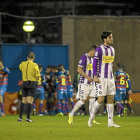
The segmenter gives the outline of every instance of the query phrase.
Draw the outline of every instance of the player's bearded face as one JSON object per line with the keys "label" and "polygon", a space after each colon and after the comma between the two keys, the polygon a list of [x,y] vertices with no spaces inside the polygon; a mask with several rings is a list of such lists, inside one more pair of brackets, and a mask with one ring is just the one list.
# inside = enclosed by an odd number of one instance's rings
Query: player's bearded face
{"label": "player's bearded face", "polygon": [[108,36],[106,40],[106,44],[111,45],[113,44],[113,37],[111,33],[110,36]]}

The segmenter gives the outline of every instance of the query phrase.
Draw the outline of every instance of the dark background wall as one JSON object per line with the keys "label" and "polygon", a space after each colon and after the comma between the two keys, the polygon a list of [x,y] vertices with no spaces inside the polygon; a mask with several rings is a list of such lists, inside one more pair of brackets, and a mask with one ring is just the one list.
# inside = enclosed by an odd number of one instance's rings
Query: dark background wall
{"label": "dark background wall", "polygon": [[118,70],[117,69],[117,63],[120,62],[124,64],[126,68],[126,72],[130,75],[130,78],[132,86],[132,90],[136,91],[140,90],[139,85],[139,81],[140,77],[139,73],[140,67],[139,63],[140,59],[140,46],[139,48],[140,40],[140,17],[127,17],[107,16],[63,16],[62,21],[62,40],[63,44],[69,44],[69,68],[72,75],[72,80],[73,78],[76,73],[78,61],[82,54],[86,53],[89,49],[91,45],[95,44],[99,45],[102,44],[101,35],[103,31],[111,31],[111,29],[113,33],[114,43],[112,46],[115,48],[116,54],[114,65],[114,71]]}

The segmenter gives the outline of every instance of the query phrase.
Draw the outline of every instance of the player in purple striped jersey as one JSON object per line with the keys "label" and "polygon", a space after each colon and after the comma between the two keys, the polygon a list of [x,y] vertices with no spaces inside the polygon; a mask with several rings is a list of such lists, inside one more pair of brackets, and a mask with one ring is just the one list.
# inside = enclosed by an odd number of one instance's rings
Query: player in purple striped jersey
{"label": "player in purple striped jersey", "polygon": [[80,99],[75,105],[71,112],[69,114],[68,122],[69,124],[73,124],[73,117],[75,112],[84,104],[85,104],[85,102],[88,96],[89,96],[89,112],[91,113],[93,107],[95,102],[95,88],[93,80],[93,58],[95,53],[95,49],[98,47],[96,45],[92,45],[89,51],[89,52],[81,56],[78,66],[77,70],[80,74],[78,87],[77,98],[78,99]]}
{"label": "player in purple striped jersey", "polygon": [[115,52],[114,48],[110,46],[113,44],[113,37],[111,32],[109,31],[107,31],[102,33],[101,38],[103,40],[103,44],[98,47],[97,48],[95,52],[94,60],[93,64],[93,68],[94,82],[99,83],[98,86],[98,100],[95,102],[94,107],[91,114],[90,115],[88,123],[89,128],[90,127],[92,127],[92,121],[94,120],[95,116],[95,114],[100,107],[102,102],[104,101],[104,96],[107,96],[107,103],[108,121],[108,127],[121,127],[113,122],[114,107],[113,103],[114,99],[114,95],[116,94],[115,84],[112,69],[114,60]]}

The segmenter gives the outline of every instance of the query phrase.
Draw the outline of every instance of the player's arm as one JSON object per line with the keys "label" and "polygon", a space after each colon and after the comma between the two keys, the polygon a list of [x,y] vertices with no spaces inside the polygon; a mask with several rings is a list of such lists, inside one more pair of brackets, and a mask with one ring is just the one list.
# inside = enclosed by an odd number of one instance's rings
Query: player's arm
{"label": "player's arm", "polygon": [[97,76],[97,63],[99,58],[101,54],[101,52],[100,47],[97,47],[95,51],[95,55],[93,61],[93,72],[94,78],[94,82],[100,83],[100,81],[98,77]]}
{"label": "player's arm", "polygon": [[45,86],[47,86],[45,75],[42,74],[41,76],[42,78],[42,84]]}
{"label": "player's arm", "polygon": [[129,79],[129,75],[127,73],[127,81],[129,88],[128,94],[132,94],[131,85],[131,83]]}
{"label": "player's arm", "polygon": [[129,89],[128,94],[132,94],[131,85],[131,83],[129,79],[127,80],[129,87]]}
{"label": "player's arm", "polygon": [[5,67],[2,69],[2,70],[8,74],[10,74],[11,73],[9,69]]}
{"label": "player's arm", "polygon": [[39,68],[37,64],[35,64],[36,77],[37,82],[38,81],[40,76]]}
{"label": "player's arm", "polygon": [[83,76],[88,79],[89,82],[92,82],[94,80],[92,78],[85,74],[81,66],[78,66],[77,70],[78,72],[79,73]]}
{"label": "player's arm", "polygon": [[88,79],[89,82],[92,82],[94,80],[86,74],[84,73],[83,68],[86,64],[86,56],[84,54],[80,59],[77,69],[77,72],[81,75]]}

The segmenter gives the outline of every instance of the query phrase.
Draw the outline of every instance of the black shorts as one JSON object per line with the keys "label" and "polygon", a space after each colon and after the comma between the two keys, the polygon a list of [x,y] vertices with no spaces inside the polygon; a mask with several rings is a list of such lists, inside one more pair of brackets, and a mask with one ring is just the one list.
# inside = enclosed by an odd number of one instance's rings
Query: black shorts
{"label": "black shorts", "polygon": [[22,93],[22,97],[26,97],[29,96],[34,97],[36,92],[37,84],[35,81],[23,81],[23,86]]}

